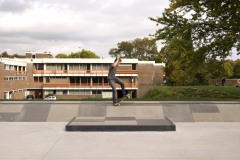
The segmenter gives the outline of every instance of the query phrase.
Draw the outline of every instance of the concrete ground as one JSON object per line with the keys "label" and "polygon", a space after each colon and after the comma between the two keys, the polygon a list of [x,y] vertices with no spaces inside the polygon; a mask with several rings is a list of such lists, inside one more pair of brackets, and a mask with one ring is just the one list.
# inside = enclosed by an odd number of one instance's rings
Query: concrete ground
{"label": "concrete ground", "polygon": [[240,160],[240,122],[215,122],[207,123],[201,122],[175,123],[177,127],[177,132],[65,132],[64,129],[66,123],[60,122],[2,122],[0,125],[0,160],[132,160],[136,159],[145,160],[226,160]]}
{"label": "concrete ground", "polygon": [[[127,102],[119,107],[112,107],[109,102],[29,102],[0,102],[0,160],[134,160],[138,159],[143,160],[240,160],[240,102]],[[66,132],[65,127],[69,120],[76,115],[78,116],[115,117],[133,116],[138,117],[158,117],[167,116],[176,124],[176,132]]]}

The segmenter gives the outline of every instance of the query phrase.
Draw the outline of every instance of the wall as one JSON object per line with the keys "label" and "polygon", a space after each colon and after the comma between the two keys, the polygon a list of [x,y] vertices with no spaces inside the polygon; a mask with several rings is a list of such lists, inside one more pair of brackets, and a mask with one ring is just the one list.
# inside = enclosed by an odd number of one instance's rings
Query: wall
{"label": "wall", "polygon": [[27,83],[26,87],[29,89],[41,89],[42,88],[42,84],[44,83],[34,83],[33,70],[33,64],[32,63],[28,63],[27,66]]}
{"label": "wall", "polygon": [[3,89],[4,83],[4,72],[3,74],[4,64],[2,63],[0,63],[0,86],[1,90],[0,95],[0,99],[4,99],[4,93]]}
{"label": "wall", "polygon": [[57,97],[56,95],[57,99],[80,99],[95,98],[102,98],[102,95],[57,95]]}
{"label": "wall", "polygon": [[158,65],[154,65],[150,63],[146,63],[146,64],[139,63],[137,66],[138,71],[139,75],[138,94],[138,98],[141,98],[145,96],[150,90],[154,89],[156,85],[159,85],[163,83],[163,80],[164,70],[163,66]]}
{"label": "wall", "polygon": [[25,91],[15,91],[17,92],[13,92],[12,95],[12,99],[25,99]]}
{"label": "wall", "polygon": [[[0,99],[4,99],[4,92],[8,92],[12,93],[12,99],[23,99],[25,95],[23,89],[27,88],[26,87],[27,81],[27,79],[23,80],[4,80],[4,77],[8,76],[13,77],[21,76],[25,76],[27,75],[17,74],[17,72],[13,70],[4,70],[4,63],[0,63],[0,77],[1,75],[0,82],[1,91],[0,94]],[[19,91],[20,90],[22,91]]]}

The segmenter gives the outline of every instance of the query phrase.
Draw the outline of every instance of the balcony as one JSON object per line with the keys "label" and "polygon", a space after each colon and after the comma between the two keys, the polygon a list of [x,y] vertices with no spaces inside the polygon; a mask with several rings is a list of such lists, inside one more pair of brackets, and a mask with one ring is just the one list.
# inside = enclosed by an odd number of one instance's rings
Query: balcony
{"label": "balcony", "polygon": [[[91,83],[93,84],[89,83],[45,83],[41,86],[44,88],[111,88],[109,84],[110,83]],[[125,83],[125,87],[128,88],[137,88],[138,86],[138,84],[136,83]],[[120,85],[116,84],[116,87],[120,87]]]}
{"label": "balcony", "polygon": [[[33,70],[33,74],[108,74],[108,70]],[[117,70],[116,74],[138,74],[138,71],[136,70]]]}

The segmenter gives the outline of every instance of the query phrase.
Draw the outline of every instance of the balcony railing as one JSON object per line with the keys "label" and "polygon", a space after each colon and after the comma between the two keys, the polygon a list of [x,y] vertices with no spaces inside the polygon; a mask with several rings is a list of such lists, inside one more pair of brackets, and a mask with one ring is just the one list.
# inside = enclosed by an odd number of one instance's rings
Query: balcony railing
{"label": "balcony railing", "polygon": [[17,75],[26,75],[26,71],[15,71]]}
{"label": "balcony railing", "polygon": [[[105,87],[103,88],[109,87],[110,89],[110,87],[109,83],[91,83],[93,84],[89,83],[45,83],[41,86],[44,88],[63,88],[67,87],[65,88],[72,87],[70,88],[75,87],[90,87],[88,88],[95,87],[100,88]],[[128,88],[126,87],[137,88],[138,86],[138,84],[136,83],[125,83],[125,87]],[[120,85],[116,84],[116,87],[120,87]]]}
{"label": "balcony railing", "polygon": [[[33,70],[33,74],[108,74],[108,70]],[[138,74],[138,71],[136,70],[117,70],[116,74]]]}

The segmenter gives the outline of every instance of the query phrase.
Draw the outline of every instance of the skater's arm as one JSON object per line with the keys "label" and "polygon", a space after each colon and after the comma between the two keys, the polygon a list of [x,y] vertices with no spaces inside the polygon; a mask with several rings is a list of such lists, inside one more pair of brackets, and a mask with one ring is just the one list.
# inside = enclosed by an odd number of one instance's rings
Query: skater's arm
{"label": "skater's arm", "polygon": [[116,58],[116,59],[112,65],[112,67],[116,67],[119,61],[121,62],[121,61],[119,54]]}
{"label": "skater's arm", "polygon": [[112,65],[112,67],[116,67],[119,61],[119,58],[117,58],[117,59]]}

